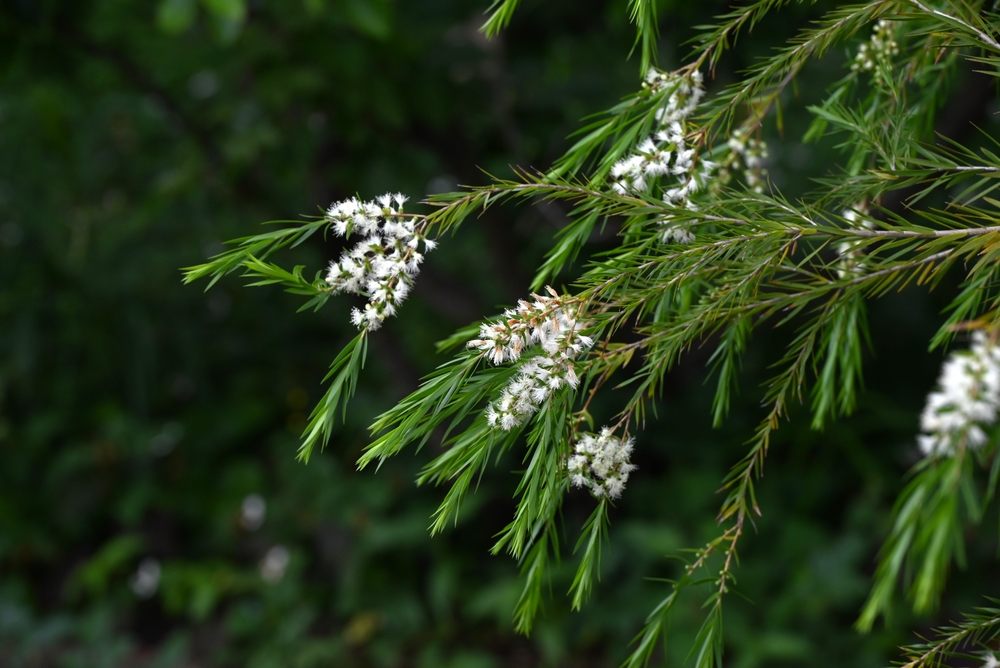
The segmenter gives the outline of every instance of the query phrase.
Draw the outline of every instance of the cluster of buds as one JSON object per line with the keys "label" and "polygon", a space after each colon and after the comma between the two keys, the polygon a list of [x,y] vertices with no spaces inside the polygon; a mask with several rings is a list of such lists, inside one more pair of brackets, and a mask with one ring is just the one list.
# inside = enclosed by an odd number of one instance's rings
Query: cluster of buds
{"label": "cluster of buds", "polygon": [[869,42],[861,45],[851,66],[851,71],[872,71],[878,63],[883,62],[887,63],[899,53],[899,48],[894,36],[894,29],[892,23],[884,19],[880,19],[877,23]]}
{"label": "cluster of buds", "polygon": [[421,242],[425,252],[433,249],[437,244],[422,235],[415,217],[404,215],[403,206],[407,198],[400,194],[386,194],[373,201],[366,202],[353,198],[331,205],[326,214],[331,229],[339,236],[361,235],[364,239],[349,250],[345,250],[338,261],[331,263],[325,279],[334,292],[346,292],[367,297],[369,301],[363,309],[353,308],[351,315],[352,323],[359,328],[378,329],[386,318],[392,316],[409,293],[424,256],[417,249]]}
{"label": "cluster of buds", "polygon": [[731,151],[727,169],[742,169],[742,176],[746,186],[758,193],[764,192],[764,180],[766,176],[765,160],[768,156],[766,143],[758,138],[750,136],[746,130],[741,128],[735,131],[727,143]]}
{"label": "cluster of buds", "polygon": [[567,468],[573,487],[585,487],[597,498],[608,497],[615,500],[620,497],[630,474],[636,467],[629,462],[634,444],[633,437],[623,440],[614,436],[611,428],[603,427],[598,435],[584,434],[574,446],[574,453],[567,462]]}
{"label": "cluster of buds", "polygon": [[[837,272],[839,277],[843,278],[860,273],[865,261],[865,254],[862,248],[859,248],[857,243],[846,241],[836,246],[839,257]],[[865,202],[861,202],[853,208],[844,210],[841,215],[847,226],[853,229],[874,229],[874,224],[868,217],[868,210]]]}
{"label": "cluster of buds", "polygon": [[977,331],[972,334],[972,344],[968,350],[952,353],[944,363],[938,383],[939,389],[929,395],[921,419],[922,434],[918,437],[919,446],[926,456],[953,455],[959,447],[980,448],[990,440],[983,426],[995,423],[1000,405],[1000,347],[983,332]]}
{"label": "cluster of buds", "polygon": [[480,338],[469,341],[467,346],[481,350],[496,366],[505,362],[519,362],[523,351],[533,346],[540,346],[542,354],[521,363],[517,374],[504,389],[499,400],[489,405],[486,414],[489,426],[507,431],[521,425],[536,412],[552,393],[568,386],[575,389],[580,382],[573,361],[593,346],[593,339],[581,333],[588,325],[580,321],[580,308],[548,287],[549,295],[532,295],[533,301],[520,301],[517,308],[505,310],[502,320],[492,323],[484,323],[480,330]]}

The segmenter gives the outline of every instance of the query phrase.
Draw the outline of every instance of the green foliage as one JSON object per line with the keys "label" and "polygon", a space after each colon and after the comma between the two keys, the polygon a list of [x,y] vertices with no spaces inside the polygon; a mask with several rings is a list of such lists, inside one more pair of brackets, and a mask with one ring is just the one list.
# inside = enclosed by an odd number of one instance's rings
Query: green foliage
{"label": "green foliage", "polygon": [[926,610],[935,606],[940,596],[952,559],[964,564],[964,541],[960,531],[964,523],[979,520],[978,500],[973,491],[969,458],[961,455],[937,464],[921,466],[914,478],[901,494],[895,510],[895,523],[884,548],[872,593],[857,624],[863,630],[869,630],[878,616],[889,610],[897,584],[904,570],[913,574],[909,592],[916,610]]}
{"label": "green foliage", "polygon": [[[813,430],[851,414],[859,404],[866,346],[870,348],[869,303],[912,287],[941,287],[956,270],[962,283],[948,307],[952,315],[931,339],[934,346],[947,342],[958,328],[984,329],[995,337],[1000,318],[993,274],[1000,242],[991,175],[1000,165],[991,150],[950,140],[935,142],[933,131],[943,96],[965,58],[995,71],[1000,47],[993,39],[989,13],[978,5],[881,0],[829,9],[814,23],[696,110],[702,66],[714,68],[738,37],[784,3],[763,0],[724,15],[698,37],[692,62],[670,75],[651,71],[640,91],[579,131],[579,138],[547,173],[522,172],[486,185],[431,198],[426,225],[438,235],[453,231],[471,215],[513,200],[568,202],[571,217],[533,279],[535,289],[568,271],[571,293],[550,295],[583,314],[570,325],[597,342],[581,363],[580,382],[552,391],[531,381],[540,363],[545,377],[559,378],[559,338],[503,339],[504,327],[559,328],[557,312],[549,326],[528,318],[528,304],[505,313],[500,325],[484,324],[472,352],[460,353],[372,426],[375,438],[358,465],[386,459],[441,432],[442,449],[419,480],[453,484],[434,516],[433,533],[454,517],[491,456],[511,452],[525,436],[514,520],[499,534],[491,552],[506,550],[520,562],[525,584],[514,614],[519,631],[530,632],[559,539],[552,537],[569,485],[584,486],[570,462],[596,395],[625,390],[604,422],[625,438],[648,423],[670,372],[698,347],[709,344],[719,377],[713,410],[716,426],[726,417],[751,332],[791,329],[762,392],[765,415],[724,481],[719,533],[699,550],[649,617],[627,665],[646,665],[682,592],[695,586],[705,589],[704,620],[693,638],[689,658],[700,668],[723,665],[723,600],[735,588],[739,541],[762,511],[756,487],[775,434],[794,407],[809,395]],[[857,626],[866,631],[891,608],[898,580],[907,574],[914,612],[926,612],[938,604],[952,561],[965,565],[963,526],[979,522],[983,511],[973,488],[972,447],[955,440],[951,456],[930,453],[899,497],[872,591]],[[805,106],[815,119],[803,135],[808,142],[842,135],[843,166],[828,171],[819,188],[790,195],[775,184],[763,188],[746,141],[773,119],[781,132],[783,94],[810,64],[879,21],[878,29],[820,103]],[[578,610],[593,590],[608,530],[608,498],[602,497],[582,529],[570,606]],[[636,1],[629,4],[643,75],[656,58],[656,4]],[[509,24],[518,2],[495,2],[483,31],[492,37]],[[576,265],[598,226],[614,228],[617,242]],[[190,270],[189,277],[220,276],[234,267],[222,260]],[[976,459],[983,465],[995,460],[993,441]],[[728,169],[742,162],[745,172],[740,184]],[[461,342],[455,335],[441,349]]]}
{"label": "green foliage", "polygon": [[109,585],[120,572],[129,566],[136,556],[141,553],[144,547],[142,539],[134,535],[122,535],[108,542],[82,566],[78,570],[74,575],[71,592],[79,596],[82,592],[92,596],[97,596],[106,592]]}
{"label": "green foliage", "polygon": [[[935,630],[935,640],[909,646],[905,648],[907,662],[904,666],[940,666],[945,658],[955,657],[974,660],[981,659],[981,656],[973,656],[968,653],[959,651],[987,645],[1000,634],[997,628],[1000,623],[1000,610],[992,607],[977,607],[974,612],[967,614],[961,623]],[[994,599],[989,600],[995,603]]]}

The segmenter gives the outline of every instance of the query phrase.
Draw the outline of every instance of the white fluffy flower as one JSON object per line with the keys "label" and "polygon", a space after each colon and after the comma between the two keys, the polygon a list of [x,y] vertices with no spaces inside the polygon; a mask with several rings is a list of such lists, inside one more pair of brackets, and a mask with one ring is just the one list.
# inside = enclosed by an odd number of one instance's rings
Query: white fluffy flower
{"label": "white fluffy flower", "polygon": [[597,499],[606,496],[613,499],[619,499],[631,472],[637,468],[629,461],[635,443],[633,438],[622,440],[614,436],[611,428],[605,427],[597,435],[586,433],[578,440],[574,447],[574,454],[568,459],[566,468],[573,486],[587,488]]}
{"label": "white fluffy flower", "polygon": [[326,214],[331,228],[338,236],[363,235],[363,239],[352,248],[344,251],[339,260],[330,264],[325,280],[334,291],[357,294],[370,298],[363,311],[355,308],[351,313],[351,323],[360,328],[377,329],[387,317],[394,315],[412,287],[414,277],[418,274],[423,255],[417,250],[421,242],[426,253],[437,245],[422,235],[417,229],[413,217],[404,215],[403,206],[408,199],[400,193],[382,195],[375,201],[365,202],[353,198],[331,205]]}
{"label": "white fluffy flower", "polygon": [[679,75],[660,71],[654,68],[649,68],[644,83],[654,94],[669,91],[663,105],[657,112],[657,118],[663,126],[671,122],[684,120],[692,114],[704,96],[703,79],[700,71],[694,71],[687,75]]}
{"label": "white fluffy flower", "polygon": [[[662,181],[662,197],[666,204],[694,211],[699,210],[693,196],[711,184],[727,182],[732,168],[741,168],[743,181],[754,191],[763,192],[767,150],[764,142],[750,136],[746,130],[737,130],[728,141],[731,154],[719,163],[707,160],[699,145],[689,145],[688,119],[693,114],[704,95],[701,73],[697,71],[683,74],[666,73],[651,67],[645,78],[644,86],[663,101],[655,113],[658,125],[653,134],[639,142],[634,151],[617,161],[610,170],[610,183],[612,190],[620,195],[644,194]],[[695,240],[693,230],[674,224],[668,216],[659,222],[666,228],[662,236],[663,242],[687,244]]]}
{"label": "white fluffy flower", "polygon": [[989,438],[983,426],[995,423],[1000,405],[1000,348],[981,331],[973,332],[971,347],[967,350],[952,353],[944,363],[938,382],[939,389],[929,394],[921,419],[921,428],[924,433],[918,436],[918,443],[924,454],[930,456],[951,455],[960,447],[979,448],[986,444]]}
{"label": "white fluffy flower", "polygon": [[486,417],[490,427],[508,430],[521,425],[534,414],[553,393],[567,386],[575,389],[580,382],[573,361],[593,346],[593,339],[583,334],[588,324],[580,321],[578,307],[548,287],[549,295],[533,295],[533,301],[520,300],[517,309],[507,309],[499,322],[481,324],[479,338],[467,342],[469,347],[481,350],[494,365],[519,361],[524,350],[533,346],[539,346],[542,353],[520,364],[518,373],[503,390],[500,399],[487,406]]}
{"label": "white fluffy flower", "polygon": [[662,236],[664,243],[670,243],[687,244],[692,243],[695,239],[695,235],[688,228],[678,226],[666,228]]}
{"label": "white fluffy flower", "polygon": [[726,141],[728,153],[721,156],[713,173],[705,175],[704,182],[714,181],[722,185],[729,183],[735,175],[739,175],[746,187],[755,192],[762,193],[766,182],[766,161],[768,154],[766,143],[752,135],[750,127],[740,127],[735,129]]}
{"label": "white fluffy flower", "polygon": [[613,165],[611,172],[613,191],[623,195],[648,191],[656,179],[662,176],[684,174],[691,168],[696,151],[686,146],[683,123],[695,110],[704,95],[701,73],[696,71],[687,75],[680,75],[662,72],[651,67],[645,78],[644,85],[654,94],[663,94],[663,105],[655,112],[659,127],[656,132],[639,143],[633,152]]}

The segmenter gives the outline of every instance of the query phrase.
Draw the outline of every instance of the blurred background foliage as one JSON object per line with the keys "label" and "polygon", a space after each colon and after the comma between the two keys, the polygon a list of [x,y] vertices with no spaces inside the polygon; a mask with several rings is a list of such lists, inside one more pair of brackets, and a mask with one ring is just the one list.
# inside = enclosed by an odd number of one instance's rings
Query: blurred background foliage
{"label": "blurred background foliage", "polygon": [[[524,295],[536,263],[569,213],[556,205],[493,209],[431,254],[407,308],[372,339],[367,376],[335,441],[307,466],[293,460],[299,436],[328,364],[351,334],[343,297],[322,312],[295,314],[299,301],[272,289],[244,290],[235,277],[209,290],[181,286],[179,270],[219,251],[224,240],[257,232],[262,221],[311,215],[338,198],[399,190],[414,198],[509,174],[510,165],[544,168],[560,155],[581,118],[610,106],[638,85],[638,62],[625,60],[634,39],[623,0],[526,1],[509,30],[491,42],[479,35],[485,0],[3,0],[0,4],[0,666],[397,666],[471,668],[510,666],[614,666],[667,586],[656,579],[677,574],[677,554],[714,536],[719,483],[751,432],[772,345],[760,336],[748,358],[740,402],[723,429],[710,429],[706,345],[675,372],[657,417],[639,437],[636,476],[615,512],[599,590],[584,611],[571,614],[565,597],[574,561],[567,551],[544,615],[530,639],[513,634],[510,615],[519,592],[517,564],[486,551],[512,511],[514,457],[486,476],[455,529],[432,541],[425,530],[441,490],[415,487],[414,476],[432,452],[394,460],[378,471],[354,472],[370,421],[440,362],[432,343]],[[871,313],[876,350],[867,363],[869,390],[857,415],[818,434],[797,421],[781,431],[760,490],[763,516],[742,550],[739,597],[727,603],[727,666],[886,666],[913,628],[924,630],[997,593],[995,521],[984,523],[942,609],[932,618],[914,618],[902,607],[888,628],[862,638],[852,631],[904,472],[915,460],[916,417],[942,357],[925,353],[944,298],[913,291],[884,298]],[[817,63],[783,104],[783,122],[768,124],[772,178],[789,195],[803,190],[841,158],[833,145],[797,142],[809,120],[805,110],[843,70],[847,46]],[[795,5],[742,38],[709,85],[723,85],[830,5]],[[678,66],[696,26],[727,9],[728,2],[662,1],[661,66]],[[696,595],[675,618],[663,665],[681,665],[702,617]],[[318,240],[285,256],[316,271],[340,253],[334,244]],[[571,545],[593,503],[581,491],[565,509],[567,540]],[[989,125],[990,95],[964,112]],[[611,229],[593,239],[595,250],[614,242]]]}

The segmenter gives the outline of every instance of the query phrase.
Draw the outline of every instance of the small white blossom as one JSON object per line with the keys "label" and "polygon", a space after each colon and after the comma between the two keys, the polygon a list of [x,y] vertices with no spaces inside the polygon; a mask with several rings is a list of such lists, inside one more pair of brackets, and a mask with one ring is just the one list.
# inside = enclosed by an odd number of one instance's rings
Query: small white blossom
{"label": "small white blossom", "polygon": [[284,576],[290,561],[290,554],[286,547],[279,545],[272,546],[260,561],[258,566],[260,575],[264,581],[270,584],[274,584],[280,581]]}
{"label": "small white blossom", "polygon": [[988,652],[984,654],[984,661],[983,668],[1000,668],[1000,660],[998,660],[993,652]]}
{"label": "small white blossom", "polygon": [[521,300],[517,308],[505,310],[501,321],[481,325],[479,338],[467,342],[469,347],[481,350],[494,365],[519,361],[523,351],[533,346],[540,346],[542,354],[521,363],[518,374],[505,387],[499,399],[488,406],[486,416],[489,426],[507,431],[521,425],[534,414],[553,393],[567,386],[575,389],[580,382],[573,361],[593,345],[593,339],[581,333],[589,326],[579,320],[578,307],[548,287],[549,295],[532,295],[532,302]]}
{"label": "small white blossom", "polygon": [[325,279],[334,291],[361,295],[370,298],[364,309],[351,309],[351,323],[360,328],[378,329],[386,318],[395,314],[399,306],[409,293],[424,256],[417,250],[421,242],[426,252],[436,247],[436,243],[423,236],[418,230],[412,216],[404,216],[403,207],[407,198],[400,193],[382,195],[373,202],[365,202],[353,198],[331,205],[326,214],[332,229],[338,236],[363,235],[363,240],[344,252],[338,261],[331,263]]}
{"label": "small white blossom", "polygon": [[[611,172],[613,190],[622,195],[647,192],[660,177],[676,177],[675,184],[665,188],[663,198],[668,204],[696,208],[689,197],[699,189],[704,179],[699,170],[711,169],[712,165],[704,160],[699,168],[697,148],[688,146],[684,123],[696,108],[704,94],[701,73],[696,71],[686,75],[667,73],[651,68],[643,83],[652,93],[664,95],[663,105],[655,112],[659,127],[654,134],[640,142],[634,152],[613,165]],[[671,227],[662,235],[665,242],[689,243],[695,239],[690,230]]]}
{"label": "small white blossom", "polygon": [[674,242],[680,244],[687,244],[692,243],[695,239],[695,235],[688,229],[684,227],[676,226],[667,229],[663,234],[663,241],[666,243]]}
{"label": "small white blossom", "polygon": [[597,499],[606,496],[613,499],[619,499],[631,472],[637,468],[629,461],[635,443],[633,438],[622,440],[614,436],[611,428],[605,427],[597,435],[586,433],[574,445],[574,453],[567,461],[567,470],[573,487],[586,487]]}
{"label": "small white blossom", "polygon": [[239,521],[241,526],[247,530],[252,532],[257,530],[263,525],[266,518],[267,510],[267,505],[265,499],[259,494],[254,493],[246,496],[241,503]]}
{"label": "small white blossom", "polygon": [[159,561],[154,558],[147,557],[142,560],[136,571],[129,580],[130,587],[135,595],[141,599],[149,599],[155,594],[159,587],[162,569]]}
{"label": "small white blossom", "polygon": [[1000,405],[1000,347],[982,332],[973,332],[971,345],[969,350],[952,353],[944,363],[938,383],[940,389],[929,394],[921,419],[921,428],[924,433],[918,436],[918,443],[923,453],[928,456],[952,455],[959,447],[978,448],[986,444],[988,436],[983,426],[995,423]]}

